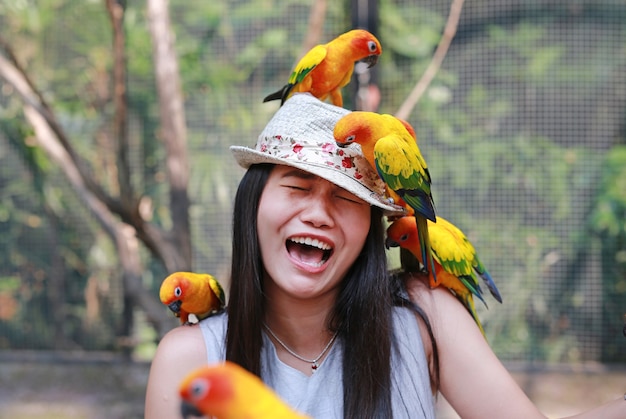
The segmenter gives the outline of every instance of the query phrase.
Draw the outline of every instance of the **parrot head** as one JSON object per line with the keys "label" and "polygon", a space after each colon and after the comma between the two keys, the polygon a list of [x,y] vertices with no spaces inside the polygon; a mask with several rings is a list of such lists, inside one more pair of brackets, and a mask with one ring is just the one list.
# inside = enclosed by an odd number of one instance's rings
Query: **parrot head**
{"label": "parrot head", "polygon": [[174,273],[165,278],[162,284],[159,293],[161,302],[167,306],[175,315],[179,316],[185,292],[189,285],[189,281],[185,276],[178,273]]}
{"label": "parrot head", "polygon": [[219,414],[225,409],[235,400],[236,390],[234,381],[242,368],[230,362],[227,361],[222,364],[207,366],[197,369],[186,376],[179,386],[179,392],[181,399],[181,412],[184,419],[191,415],[199,416],[206,415],[216,415],[221,417]]}
{"label": "parrot head", "polygon": [[369,68],[373,66],[377,63],[379,57],[382,52],[382,48],[380,43],[376,37],[368,31],[361,29],[355,29],[344,34],[351,38],[351,45],[353,50],[359,52],[362,57],[359,61],[365,62]]}
{"label": "parrot head", "polygon": [[387,229],[387,237],[385,242],[386,248],[395,247],[399,247],[411,249],[420,244],[419,241],[417,227],[415,217],[411,216],[404,216],[394,221]]}
{"label": "parrot head", "polygon": [[362,146],[369,139],[373,137],[373,125],[368,122],[370,112],[358,111],[354,111],[341,118],[336,124],[334,128],[333,135],[336,142],[339,147],[346,147],[354,142],[358,143]]}

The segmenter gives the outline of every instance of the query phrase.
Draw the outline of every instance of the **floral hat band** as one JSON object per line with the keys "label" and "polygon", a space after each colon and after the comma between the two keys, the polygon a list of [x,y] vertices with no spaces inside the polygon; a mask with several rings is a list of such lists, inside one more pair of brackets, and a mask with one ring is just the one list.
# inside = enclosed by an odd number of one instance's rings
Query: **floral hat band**
{"label": "floral hat band", "polygon": [[325,103],[309,94],[295,94],[282,105],[260,134],[255,149],[239,146],[231,146],[230,149],[240,166],[247,168],[252,164],[267,163],[289,165],[321,177],[348,191],[371,204],[393,213],[403,212],[401,208],[393,204],[384,196],[385,186],[375,171],[363,156],[359,145],[355,144],[342,148],[337,146],[333,136],[333,130],[336,122],[350,111]]}

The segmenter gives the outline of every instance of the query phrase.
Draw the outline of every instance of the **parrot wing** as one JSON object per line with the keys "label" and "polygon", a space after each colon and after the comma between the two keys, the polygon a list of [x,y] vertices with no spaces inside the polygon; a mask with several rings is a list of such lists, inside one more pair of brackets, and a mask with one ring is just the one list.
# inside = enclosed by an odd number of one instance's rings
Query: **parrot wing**
{"label": "parrot wing", "polygon": [[217,309],[220,309],[224,307],[226,302],[225,299],[225,294],[223,289],[221,285],[215,278],[211,277],[209,280],[209,285],[216,297],[218,298],[219,302],[219,308]]}
{"label": "parrot wing", "polygon": [[433,273],[433,279],[436,283],[436,276],[433,261],[427,223],[428,218],[435,221],[435,212],[430,187],[430,177],[425,162],[413,140],[405,141],[400,135],[393,133],[378,139],[374,147],[374,158],[376,170],[389,189],[393,190],[401,199],[413,209],[415,213],[420,244],[422,253],[422,259],[425,269]]}
{"label": "parrot wing", "polygon": [[463,267],[463,271],[462,275],[469,275],[472,270],[480,276],[492,295],[498,302],[502,303],[502,297],[493,279],[479,258],[477,253],[474,247],[467,237],[456,225],[441,217],[437,217],[437,226],[432,228],[438,231],[445,230],[452,240],[456,241],[459,254],[455,256],[458,258],[463,257],[467,265]]}
{"label": "parrot wing", "polygon": [[429,227],[431,243],[431,247],[435,261],[441,265],[443,270],[460,281],[463,287],[470,293],[478,298],[487,306],[482,295],[482,291],[479,285],[471,265],[467,259],[468,249],[440,235],[440,231],[437,227],[433,228],[433,226],[438,226],[438,224],[431,223]]}
{"label": "parrot wing", "polygon": [[296,65],[289,78],[288,83],[279,90],[266,96],[262,101],[265,102],[281,99],[281,106],[287,99],[296,85],[300,85],[298,91],[304,92],[310,89],[311,82],[310,78],[305,81],[305,79],[317,65],[323,61],[326,56],[327,50],[324,45],[317,45],[307,52]]}
{"label": "parrot wing", "polygon": [[392,134],[379,138],[374,147],[374,161],[379,175],[386,185],[400,196],[417,214],[421,215],[434,222],[435,218],[435,213],[431,191],[431,178],[425,161],[421,155],[416,144],[405,141],[400,135]]}
{"label": "parrot wing", "polygon": [[323,45],[318,45],[309,50],[308,52],[298,63],[291,74],[287,84],[293,85],[292,86],[302,82],[307,75],[324,60],[327,54],[327,48]]}
{"label": "parrot wing", "polygon": [[483,281],[489,290],[492,296],[500,303],[504,302],[503,301],[502,297],[493,279],[485,267],[479,259],[477,254],[476,256],[475,254],[473,268],[483,280]]}

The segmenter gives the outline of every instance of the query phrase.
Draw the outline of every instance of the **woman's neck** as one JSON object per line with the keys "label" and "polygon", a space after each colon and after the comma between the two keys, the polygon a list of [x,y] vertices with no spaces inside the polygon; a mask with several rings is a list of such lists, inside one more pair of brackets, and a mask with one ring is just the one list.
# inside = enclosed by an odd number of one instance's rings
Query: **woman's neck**
{"label": "woman's neck", "polygon": [[[327,322],[332,305],[330,301],[323,301],[323,299],[307,300],[296,300],[288,298],[268,298],[264,322],[269,331],[268,335],[273,342],[278,356],[281,361],[309,375],[311,374],[311,363],[298,358],[304,358],[311,361],[322,355],[318,362],[322,362],[328,351],[324,351],[336,332],[329,329]],[[299,356],[293,356],[293,351]]]}

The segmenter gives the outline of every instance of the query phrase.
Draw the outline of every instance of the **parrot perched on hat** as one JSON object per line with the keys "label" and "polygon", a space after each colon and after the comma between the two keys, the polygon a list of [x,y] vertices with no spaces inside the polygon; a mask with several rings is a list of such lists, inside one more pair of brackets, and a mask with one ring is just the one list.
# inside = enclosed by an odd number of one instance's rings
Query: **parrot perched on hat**
{"label": "parrot perched on hat", "polygon": [[[432,250],[435,261],[435,268],[438,279],[436,283],[429,274],[429,283],[431,287],[444,286],[454,293],[459,300],[465,305],[484,336],[484,330],[475,310],[473,296],[477,297],[487,306],[477,279],[476,273],[481,277],[493,296],[498,302],[502,303],[502,298],[492,278],[478,257],[474,247],[460,229],[442,217],[437,217],[436,224],[428,220]],[[417,258],[422,258],[415,217],[411,216],[405,216],[396,220],[388,227],[387,232],[386,247],[393,247],[399,246],[408,250]]]}
{"label": "parrot perched on hat", "polygon": [[225,305],[225,295],[221,285],[212,275],[203,273],[183,272],[175,272],[164,279],[161,285],[159,294],[161,302],[167,306],[180,320],[181,324],[188,325],[208,317],[213,314],[222,310]]}
{"label": "parrot perched on hat", "polygon": [[184,419],[191,415],[213,417],[220,419],[311,419],[306,416],[296,412],[286,404],[268,387],[255,375],[236,364],[226,360],[224,363],[202,367],[188,374],[179,386],[179,392],[182,399],[181,406],[181,412]]}
{"label": "parrot perched on hat", "polygon": [[354,142],[360,145],[364,156],[385,183],[389,194],[396,204],[407,207],[408,213],[412,213],[416,216],[421,253],[420,261],[428,273],[432,271],[436,281],[427,220],[436,221],[433,198],[431,192],[431,179],[426,162],[418,147],[415,132],[409,123],[391,115],[360,111],[355,111],[344,116],[335,124],[334,137],[339,147],[345,147]]}
{"label": "parrot perched on hat", "polygon": [[371,67],[375,65],[382,50],[380,43],[374,35],[364,29],[355,29],[340,35],[326,44],[315,46],[304,55],[297,64],[291,74],[287,84],[280,90],[265,97],[263,102],[281,99],[281,105],[295,92],[307,92],[323,101],[330,97],[332,103],[336,106],[343,107],[342,88],[349,83],[354,69],[354,63],[358,61],[365,61]]}

